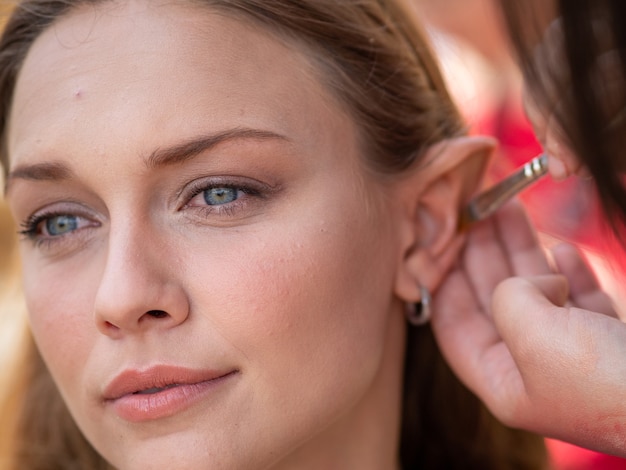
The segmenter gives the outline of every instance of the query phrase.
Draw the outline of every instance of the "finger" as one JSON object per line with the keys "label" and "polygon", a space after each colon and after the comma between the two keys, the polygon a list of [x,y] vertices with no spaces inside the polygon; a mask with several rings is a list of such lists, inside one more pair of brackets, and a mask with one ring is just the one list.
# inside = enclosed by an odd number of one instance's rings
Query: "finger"
{"label": "finger", "polygon": [[461,259],[461,264],[468,280],[468,284],[472,289],[481,311],[488,313],[491,305],[491,297],[493,290],[499,282],[512,275],[508,258],[501,241],[497,234],[494,219],[489,219],[476,224],[469,233],[467,243]]}
{"label": "finger", "polygon": [[492,383],[497,374],[490,374],[494,367],[488,363],[495,360],[500,365],[507,361],[513,368],[513,361],[504,349],[505,361],[497,357],[491,352],[502,346],[500,337],[491,319],[481,311],[470,282],[462,269],[458,268],[450,273],[434,297],[432,327],[442,353],[449,364],[463,383],[480,396],[493,395],[496,388]]}
{"label": "finger", "polygon": [[513,201],[503,207],[495,219],[498,233],[502,246],[509,261],[511,271],[513,276],[532,276],[542,274],[548,274],[552,272],[542,247],[539,242],[537,234],[519,201]]}
{"label": "finger", "polygon": [[580,432],[568,433],[580,423],[596,422],[602,416],[601,423],[590,437],[597,446],[598,436],[604,436],[609,429],[618,433],[618,442],[623,443],[623,429],[615,425],[624,415],[622,401],[611,397],[621,397],[623,393],[623,359],[625,351],[626,326],[617,319],[578,308],[564,308],[553,305],[553,301],[563,299],[564,294],[554,294],[565,280],[564,276],[554,275],[529,279],[511,278],[499,285],[494,294],[494,320],[515,361],[523,381],[522,406],[516,407],[509,421],[511,425],[588,446],[590,441],[581,440]]}
{"label": "finger", "polygon": [[498,332],[509,347],[513,356],[518,360],[527,360],[535,356],[536,352],[545,347],[538,347],[545,342],[545,337],[554,331],[562,331],[564,327],[564,317],[556,315],[567,310],[563,306],[567,300],[569,293],[567,280],[563,275],[553,274],[524,278],[515,277],[507,279],[498,285],[494,292],[492,309],[494,321]]}
{"label": "finger", "polygon": [[470,320],[472,315],[482,316],[481,308],[479,303],[471,286],[471,282],[461,266],[457,265],[454,269],[450,271],[436,292],[433,297],[433,307],[434,313],[433,320],[439,327],[451,330],[457,328],[460,322],[466,322]]}
{"label": "finger", "polygon": [[563,243],[553,248],[552,251],[555,263],[561,273],[567,277],[570,285],[570,296],[575,305],[581,308],[608,315],[613,317],[617,317],[610,298],[603,291],[594,273],[586,262],[577,248],[571,245]]}
{"label": "finger", "polygon": [[548,121],[544,147],[548,157],[548,170],[550,174],[555,181],[561,181],[574,174],[581,176],[587,175],[588,171],[566,143],[555,119],[552,115]]}
{"label": "finger", "polygon": [[560,274],[548,274],[546,275],[542,275],[527,277],[526,280],[535,286],[548,301],[555,306],[562,307],[566,305],[570,295],[570,287],[566,277]]}
{"label": "finger", "polygon": [[580,161],[565,142],[562,131],[553,115],[547,116],[535,103],[528,93],[524,89],[523,100],[524,110],[538,140],[544,149],[548,157],[548,171],[551,177],[556,181],[560,181],[565,179],[574,174],[581,176],[589,174],[588,170],[582,165]]}
{"label": "finger", "polygon": [[[499,285],[494,293],[493,319],[498,331],[519,368],[527,393],[531,396],[538,391],[541,396],[546,396],[547,390],[552,388],[555,393],[564,385],[562,380],[578,376],[583,366],[587,369],[586,376],[602,374],[609,376],[626,349],[621,341],[623,323],[617,319],[580,308],[559,306],[566,295],[566,279],[562,274],[532,278],[509,278]],[[562,381],[554,381],[558,377]]]}

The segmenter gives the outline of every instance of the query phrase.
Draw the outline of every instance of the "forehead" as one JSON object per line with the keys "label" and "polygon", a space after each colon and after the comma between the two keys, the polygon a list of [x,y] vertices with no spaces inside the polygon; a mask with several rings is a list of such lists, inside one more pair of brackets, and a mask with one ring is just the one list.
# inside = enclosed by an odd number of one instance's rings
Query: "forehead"
{"label": "forehead", "polygon": [[[184,127],[190,133],[203,131],[207,126],[248,125],[254,127],[260,119],[270,123],[278,133],[297,128],[311,128],[311,121],[318,111],[338,107],[317,78],[318,73],[303,50],[276,37],[252,22],[190,3],[177,2],[131,1],[82,6],[60,19],[40,36],[29,51],[17,82],[9,130],[9,154],[18,156],[21,143],[49,142],[80,133],[92,135],[94,142],[115,124],[125,120],[129,133],[139,120],[149,119],[152,128],[174,133]],[[197,121],[188,115],[192,111],[202,115]]]}

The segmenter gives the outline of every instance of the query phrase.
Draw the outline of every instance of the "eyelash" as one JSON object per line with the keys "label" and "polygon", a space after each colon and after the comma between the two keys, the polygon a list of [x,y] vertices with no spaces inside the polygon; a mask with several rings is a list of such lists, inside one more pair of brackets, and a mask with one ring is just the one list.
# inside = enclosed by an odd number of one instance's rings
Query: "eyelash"
{"label": "eyelash", "polygon": [[[17,231],[19,235],[36,243],[38,245],[45,243],[50,244],[63,238],[68,234],[54,235],[45,235],[41,233],[43,223],[56,217],[74,217],[78,219],[78,224],[84,223],[93,219],[93,217],[89,217],[82,214],[73,213],[69,211],[59,210],[51,210],[33,214],[20,224],[23,230]],[[97,222],[89,223],[87,227],[81,227],[81,229],[90,228],[99,223]],[[79,229],[69,232],[70,234]]]}
{"label": "eyelash", "polygon": [[190,203],[198,196],[209,190],[222,188],[234,190],[243,193],[243,195],[261,199],[265,198],[269,189],[261,183],[253,185],[246,182],[211,180],[213,181],[199,180],[191,183],[184,191],[185,196],[183,200],[187,201],[182,205],[181,209],[191,209],[200,211],[202,216],[232,216],[249,201],[241,200],[240,196],[233,201],[222,204],[212,205],[208,204],[200,206],[191,206]]}
{"label": "eyelash", "polygon": [[[59,235],[47,235],[43,234],[42,224],[56,217],[70,216],[78,219],[77,224],[84,225],[86,221],[94,220],[90,217],[86,217],[81,214],[71,214],[70,211],[54,210],[37,213],[30,216],[25,221],[21,223],[22,230],[17,232],[23,238],[32,242],[36,248],[44,250],[54,247],[56,248],[58,244],[67,240],[66,236],[76,231],[83,235],[85,229],[91,228],[99,222],[92,222],[71,232]],[[72,238],[77,242],[81,238]],[[62,248],[64,244],[57,247]]]}
{"label": "eyelash", "polygon": [[[217,216],[233,216],[246,202],[239,197],[231,202],[215,205],[190,206],[191,201],[204,192],[213,189],[223,188],[235,190],[242,193],[246,196],[250,196],[263,199],[270,189],[260,182],[256,185],[230,181],[211,181],[202,180],[192,182],[181,192],[185,201],[179,209],[192,209],[200,212],[200,217]],[[21,223],[22,230],[18,231],[19,235],[34,242],[39,246],[44,243],[49,245],[58,242],[81,229],[73,230],[65,234],[57,235],[41,235],[42,224],[51,219],[58,217],[69,216],[81,219],[91,219],[75,212],[59,210],[52,210],[33,214]]]}
{"label": "eyelash", "polygon": [[50,211],[52,212],[47,212],[36,214],[30,216],[24,221],[20,225],[24,229],[19,231],[18,230],[18,234],[26,237],[31,239],[35,239],[38,235],[37,234],[40,224],[51,218],[63,216],[68,214],[64,212],[60,211]]}

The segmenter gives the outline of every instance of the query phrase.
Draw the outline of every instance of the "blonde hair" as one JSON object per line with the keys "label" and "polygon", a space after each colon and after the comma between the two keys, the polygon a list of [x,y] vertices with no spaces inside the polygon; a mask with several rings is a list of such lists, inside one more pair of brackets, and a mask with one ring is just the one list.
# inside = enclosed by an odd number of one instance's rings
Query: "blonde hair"
{"label": "blonde hair", "polygon": [[[361,143],[370,166],[379,173],[399,173],[417,162],[432,144],[463,133],[465,126],[445,88],[435,60],[422,33],[397,0],[194,0],[194,2],[257,22],[269,31],[305,48],[318,66],[320,78],[352,115],[360,130]],[[540,469],[547,462],[542,438],[507,428],[494,419],[478,399],[463,386],[448,368],[439,351],[429,328],[408,330],[404,387],[402,435],[399,451],[403,469]],[[71,420],[32,341],[29,345],[28,368],[19,370],[25,391],[19,415],[14,452],[16,468],[105,468],[106,464],[82,437]],[[84,0],[25,0],[17,9],[0,42],[0,155],[6,166],[6,123],[17,73],[33,41],[57,18],[78,5],[99,2]]]}

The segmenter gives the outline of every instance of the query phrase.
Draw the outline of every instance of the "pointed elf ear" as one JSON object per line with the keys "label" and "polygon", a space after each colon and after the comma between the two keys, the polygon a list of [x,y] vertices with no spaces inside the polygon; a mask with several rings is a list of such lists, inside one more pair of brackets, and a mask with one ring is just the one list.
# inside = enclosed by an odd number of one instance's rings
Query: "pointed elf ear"
{"label": "pointed elf ear", "polygon": [[401,184],[402,199],[406,209],[402,221],[403,260],[400,264],[396,279],[395,292],[399,297],[408,302],[414,302],[420,300],[420,286],[424,286],[431,292],[435,291],[459,254],[464,238],[457,230],[460,211],[478,188],[485,172],[488,161],[496,146],[496,141],[490,137],[466,136],[447,140],[431,148],[422,163],[417,166]]}

